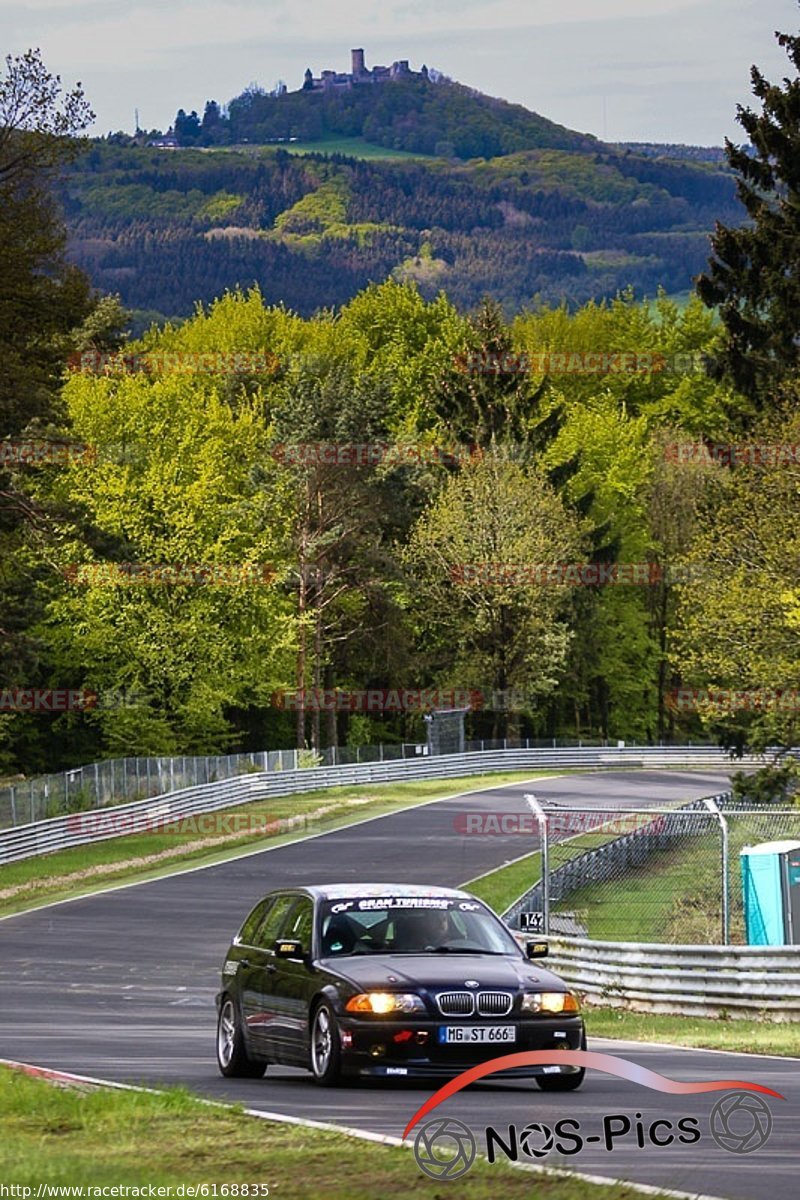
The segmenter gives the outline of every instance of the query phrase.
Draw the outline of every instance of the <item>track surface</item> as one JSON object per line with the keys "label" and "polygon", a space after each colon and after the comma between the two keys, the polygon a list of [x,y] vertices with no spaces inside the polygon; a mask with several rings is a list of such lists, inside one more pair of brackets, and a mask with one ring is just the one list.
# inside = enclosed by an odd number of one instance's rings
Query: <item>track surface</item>
{"label": "track surface", "polygon": [[[357,880],[419,882],[456,885],[533,848],[533,841],[519,836],[466,838],[454,832],[455,817],[473,810],[527,811],[522,794],[532,789],[543,799],[603,808],[682,801],[724,790],[728,777],[718,773],[640,771],[546,778],[423,806],[214,866],[8,918],[0,922],[0,1056],[120,1081],[187,1084],[204,1095],[240,1101],[249,1107],[332,1122],[396,1136],[433,1089],[429,1084],[361,1085],[331,1091],[315,1088],[303,1071],[271,1067],[263,1081],[227,1081],[218,1076],[213,1055],[214,1007],[220,965],[231,936],[249,907],[269,888],[295,883]],[[604,1115],[641,1115],[645,1126],[657,1118],[699,1117],[702,1140],[694,1145],[638,1148],[633,1133],[609,1152],[596,1143],[565,1160],[552,1152],[541,1162],[691,1192],[742,1200],[781,1200],[798,1194],[796,1137],[798,1062],[593,1041],[589,1021],[590,1047],[620,1054],[667,1076],[686,1081],[728,1078],[756,1081],[785,1094],[787,1101],[769,1100],[775,1123],[770,1141],[753,1155],[736,1155],[719,1148],[709,1136],[707,1117],[718,1095],[672,1098],[594,1071],[577,1094],[544,1095],[530,1082],[484,1083],[452,1097],[438,1112],[464,1120],[475,1132],[481,1151],[487,1123],[502,1132],[509,1125],[571,1117],[579,1121],[583,1135],[601,1134]]]}

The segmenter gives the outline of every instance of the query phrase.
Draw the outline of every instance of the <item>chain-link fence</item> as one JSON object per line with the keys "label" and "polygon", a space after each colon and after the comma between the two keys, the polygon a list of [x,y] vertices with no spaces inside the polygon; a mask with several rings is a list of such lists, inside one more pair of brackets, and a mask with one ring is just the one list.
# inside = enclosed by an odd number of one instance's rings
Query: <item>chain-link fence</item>
{"label": "chain-link fence", "polygon": [[[350,747],[328,747],[318,752],[284,749],[216,756],[138,757],[105,760],[56,774],[9,782],[0,788],[0,829],[58,816],[143,799],[188,787],[224,780],[251,772],[393,761],[426,756],[432,751],[426,743],[398,743]],[[449,738],[434,747],[433,753],[485,752],[510,749],[554,749],[596,746],[618,747],[618,742],[586,741],[569,741],[554,739],[487,739],[464,744],[461,737]]]}
{"label": "chain-link fence", "polygon": [[567,936],[614,942],[690,944],[746,944],[741,858],[742,848],[766,842],[800,842],[800,808],[786,808],[734,800],[728,793],[675,808],[635,807],[607,809],[538,805],[542,879],[505,914],[511,925]]}
{"label": "chain-link fence", "polygon": [[214,782],[257,771],[289,770],[297,766],[297,751],[278,750],[249,754],[236,754],[220,756],[160,757],[134,757],[101,761],[64,772],[15,782],[0,790],[0,828],[19,825],[68,813],[79,812],[146,798],[187,787]]}

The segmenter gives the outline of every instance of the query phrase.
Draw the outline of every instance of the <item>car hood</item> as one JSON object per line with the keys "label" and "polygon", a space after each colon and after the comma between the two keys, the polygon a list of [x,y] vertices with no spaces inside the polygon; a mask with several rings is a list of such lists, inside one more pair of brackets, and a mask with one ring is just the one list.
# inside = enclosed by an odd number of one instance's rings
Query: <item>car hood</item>
{"label": "car hood", "polygon": [[567,986],[555,974],[521,958],[487,955],[429,954],[382,954],[359,956],[345,956],[327,959],[325,965],[362,990],[416,988],[421,986],[431,988],[463,989],[467,980],[477,981],[481,989],[519,989],[565,991]]}

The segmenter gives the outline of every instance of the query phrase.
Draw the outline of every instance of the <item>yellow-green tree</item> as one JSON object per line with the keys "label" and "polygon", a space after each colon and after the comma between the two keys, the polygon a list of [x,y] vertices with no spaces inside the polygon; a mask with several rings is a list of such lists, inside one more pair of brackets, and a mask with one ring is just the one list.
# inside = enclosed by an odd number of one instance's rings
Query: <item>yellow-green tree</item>
{"label": "yellow-green tree", "polygon": [[441,686],[478,689],[489,696],[496,694],[494,737],[508,727],[502,697],[513,690],[529,697],[528,712],[556,690],[564,672],[571,640],[568,589],[531,574],[531,567],[574,562],[582,557],[579,525],[542,475],[492,453],[449,476],[412,530],[406,554],[409,604],[416,620],[432,681]]}

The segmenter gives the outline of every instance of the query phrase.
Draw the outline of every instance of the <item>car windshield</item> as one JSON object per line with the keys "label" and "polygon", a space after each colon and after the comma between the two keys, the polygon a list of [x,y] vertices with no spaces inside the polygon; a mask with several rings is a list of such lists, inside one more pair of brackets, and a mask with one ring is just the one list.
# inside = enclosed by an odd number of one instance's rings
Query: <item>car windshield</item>
{"label": "car windshield", "polygon": [[399,896],[389,897],[361,897],[327,901],[321,908],[320,942],[323,956],[390,953],[407,954],[429,953],[478,954],[503,954],[520,953],[516,942],[494,915],[476,900]]}

